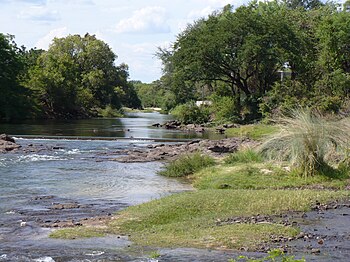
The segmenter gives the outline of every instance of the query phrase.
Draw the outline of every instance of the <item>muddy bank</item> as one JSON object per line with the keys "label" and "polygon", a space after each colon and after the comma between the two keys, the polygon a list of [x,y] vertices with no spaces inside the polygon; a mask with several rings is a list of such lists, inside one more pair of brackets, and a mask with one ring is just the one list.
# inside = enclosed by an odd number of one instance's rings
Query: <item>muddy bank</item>
{"label": "muddy bank", "polygon": [[300,233],[294,237],[286,238],[282,236],[274,235],[269,236],[269,241],[259,244],[253,251],[243,246],[240,251],[264,253],[277,248],[288,254],[306,258],[306,261],[331,261],[335,259],[338,261],[349,261],[350,251],[350,200],[346,201],[335,201],[326,205],[315,203],[310,212],[298,212],[290,211],[280,215],[259,215],[248,217],[232,217],[222,220],[216,220],[216,226],[221,226],[231,224],[276,224],[286,227],[295,227],[300,228]]}

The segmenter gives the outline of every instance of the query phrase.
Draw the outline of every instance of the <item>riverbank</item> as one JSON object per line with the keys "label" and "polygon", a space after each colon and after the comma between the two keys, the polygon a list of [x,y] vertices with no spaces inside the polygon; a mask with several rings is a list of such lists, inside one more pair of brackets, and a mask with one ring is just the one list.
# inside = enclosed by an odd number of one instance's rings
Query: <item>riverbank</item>
{"label": "riverbank", "polygon": [[[338,257],[339,261],[347,259],[350,241],[346,239],[346,234],[338,234],[344,224],[348,223],[347,215],[350,211],[350,194],[348,177],[333,179],[326,177],[311,177],[306,179],[290,173],[285,167],[275,165],[271,163],[251,162],[246,163],[222,164],[207,168],[188,177],[196,191],[172,195],[137,206],[133,206],[116,214],[112,220],[108,222],[103,230],[95,229],[97,234],[118,234],[127,235],[136,246],[149,246],[160,249],[169,248],[190,247],[221,250],[236,250],[236,252],[260,252],[264,253],[277,248],[283,251],[300,256],[309,256],[313,259],[328,257]],[[84,230],[75,228],[55,231],[52,237],[79,238]],[[319,232],[313,230],[322,227],[323,222],[328,224],[327,231]],[[331,224],[332,220],[343,221],[337,224]]]}

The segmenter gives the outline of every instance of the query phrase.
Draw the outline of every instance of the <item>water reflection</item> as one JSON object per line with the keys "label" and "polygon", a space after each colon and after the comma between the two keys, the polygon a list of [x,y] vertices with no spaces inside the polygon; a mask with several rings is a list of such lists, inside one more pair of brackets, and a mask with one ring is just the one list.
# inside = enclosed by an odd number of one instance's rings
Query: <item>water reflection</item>
{"label": "water reflection", "polygon": [[129,113],[125,118],[100,118],[94,119],[72,120],[29,120],[18,123],[8,123],[0,124],[0,133],[5,133],[16,136],[26,135],[37,136],[57,136],[90,137],[115,138],[168,139],[182,139],[206,138],[217,139],[224,137],[221,135],[210,133],[204,133],[186,132],[179,130],[167,130],[162,128],[158,128],[151,126],[156,123],[161,124],[172,119],[173,116],[156,113]]}

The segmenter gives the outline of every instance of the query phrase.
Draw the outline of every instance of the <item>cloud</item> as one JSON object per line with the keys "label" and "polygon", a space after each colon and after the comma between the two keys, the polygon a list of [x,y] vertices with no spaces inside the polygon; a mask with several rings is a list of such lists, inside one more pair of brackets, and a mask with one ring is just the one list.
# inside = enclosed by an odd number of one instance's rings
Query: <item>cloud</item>
{"label": "cloud", "polygon": [[58,12],[54,10],[50,10],[44,7],[38,6],[33,6],[31,7],[21,11],[18,16],[18,18],[28,20],[46,22],[50,22],[57,21],[61,19],[59,14]]}
{"label": "cloud", "polygon": [[47,2],[47,0],[0,0],[0,3],[16,3],[20,2],[32,5],[45,5]]}
{"label": "cloud", "polygon": [[38,49],[42,49],[47,50],[52,41],[55,37],[59,38],[67,36],[69,33],[67,27],[63,27],[61,28],[57,28],[50,31],[50,32],[40,39],[38,41],[36,44],[36,46]]}
{"label": "cloud", "polygon": [[191,11],[188,15],[188,18],[192,20],[197,19],[203,17],[205,17],[213,13],[216,9],[210,6],[208,6],[203,9],[199,10],[195,10]]}
{"label": "cloud", "polygon": [[129,18],[121,20],[115,27],[115,31],[118,33],[170,33],[170,27],[167,23],[166,14],[166,10],[161,7],[155,6],[153,7],[147,7],[134,11],[132,16]]}

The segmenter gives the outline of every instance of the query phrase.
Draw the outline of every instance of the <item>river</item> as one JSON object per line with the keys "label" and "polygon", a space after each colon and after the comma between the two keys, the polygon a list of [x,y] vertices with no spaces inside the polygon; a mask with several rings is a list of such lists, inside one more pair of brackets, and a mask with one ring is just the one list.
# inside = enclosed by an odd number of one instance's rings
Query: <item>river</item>
{"label": "river", "polygon": [[[0,261],[150,261],[142,248],[136,248],[127,239],[117,236],[75,240],[57,240],[48,238],[51,228],[44,226],[56,221],[81,219],[87,217],[111,214],[121,209],[166,195],[192,189],[189,185],[178,180],[158,176],[157,171],[161,169],[162,163],[139,163],[127,164],[110,161],[102,161],[112,150],[147,146],[150,143],[180,141],[198,137],[197,134],[151,127],[155,123],[160,123],[169,120],[169,116],[156,113],[134,113],[125,118],[115,119],[100,119],[65,121],[30,121],[0,125],[0,133],[6,133],[16,137],[16,142],[24,147],[37,143],[43,148],[56,148],[56,150],[46,150],[30,153],[9,153],[0,155]],[[65,209],[52,208],[68,203],[79,208]]]}

